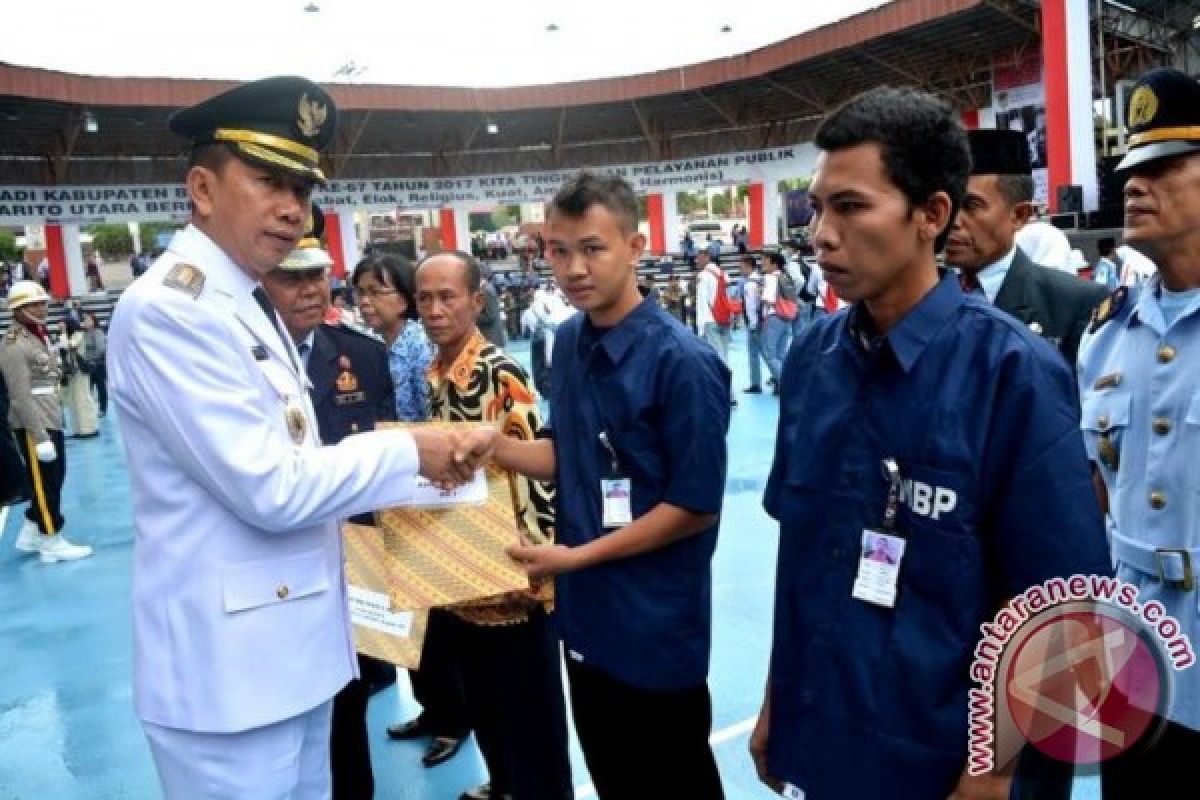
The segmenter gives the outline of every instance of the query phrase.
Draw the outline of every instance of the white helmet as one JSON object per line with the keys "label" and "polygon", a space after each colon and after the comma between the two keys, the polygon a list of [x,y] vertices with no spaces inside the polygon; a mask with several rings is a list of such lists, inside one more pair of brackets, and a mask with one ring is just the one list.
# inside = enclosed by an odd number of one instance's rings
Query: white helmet
{"label": "white helmet", "polygon": [[11,311],[27,305],[38,303],[48,303],[51,299],[39,282],[28,280],[22,280],[14,283],[8,293],[8,306]]}

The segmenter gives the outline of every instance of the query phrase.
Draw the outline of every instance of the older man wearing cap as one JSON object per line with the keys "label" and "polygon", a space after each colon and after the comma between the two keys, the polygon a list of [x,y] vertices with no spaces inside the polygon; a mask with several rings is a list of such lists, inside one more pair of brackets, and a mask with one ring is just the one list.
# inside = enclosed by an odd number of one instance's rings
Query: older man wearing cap
{"label": "older man wearing cap", "polygon": [[[309,392],[322,444],[336,444],[351,434],[374,429],[377,421],[396,420],[394,391],[384,344],[378,339],[341,324],[322,324],[330,302],[329,270],[334,261],[320,245],[325,223],[323,213],[314,205],[305,236],[279,266],[262,278],[262,283],[300,357],[311,386]],[[395,679],[395,668],[360,654],[357,659],[361,677],[351,680],[334,698],[331,743],[332,797],[336,800],[370,800],[375,794],[368,739],[366,713],[372,685]],[[375,520],[369,514],[354,521],[372,526]]]}
{"label": "older man wearing cap", "polygon": [[[1196,572],[1200,567],[1200,474],[1194,464],[1200,440],[1200,83],[1175,69],[1157,69],[1138,80],[1129,99],[1129,152],[1116,168],[1125,180],[1125,241],[1145,252],[1157,265],[1157,274],[1136,287],[1120,287],[1099,307],[1083,339],[1078,359],[1085,441],[1108,513],[1110,539],[1118,577],[1139,587],[1141,607],[1156,601],[1196,647],[1200,632]],[[1194,667],[1170,674],[1169,704],[1157,710],[1163,721],[1159,738],[1147,737],[1104,766],[1104,798],[1137,798],[1179,795],[1181,775],[1200,748],[1200,669]]]}
{"label": "older man wearing cap", "polygon": [[193,208],[191,223],[119,301],[111,324],[109,358],[112,390],[129,467],[135,522],[133,594],[134,630],[134,699],[167,798],[324,798],[330,796],[329,737],[333,696],[356,674],[338,520],[377,508],[404,503],[413,496],[418,472],[436,484],[456,484],[468,479],[491,446],[495,432],[476,430],[464,437],[440,432],[372,431],[331,446],[321,446],[302,362],[259,282],[293,250],[303,233],[313,186],[324,181],[317,154],[332,139],[337,112],[331,96],[309,80],[283,77],[242,85],[173,116],[170,128],[194,142],[185,182]]}
{"label": "older man wearing cap", "polygon": [[967,132],[973,162],[963,206],[956,218],[945,249],[946,263],[958,267],[964,290],[980,292],[997,307],[1011,314],[1058,349],[1073,366],[1080,338],[1091,312],[1105,295],[1104,289],[1061,271],[1034,263],[1015,242],[1015,235],[1031,216],[1034,185],[1026,136],[1018,131],[983,129]]}
{"label": "older man wearing cap", "polygon": [[10,395],[9,422],[21,453],[31,493],[31,501],[15,545],[19,551],[38,554],[42,563],[78,560],[93,554],[90,546],[72,544],[61,533],[64,520],[60,507],[66,469],[66,456],[62,429],[63,417],[58,391],[61,375],[57,358],[50,346],[46,324],[49,298],[42,286],[33,281],[17,281],[9,292],[8,305],[14,320],[0,345],[0,373]]}

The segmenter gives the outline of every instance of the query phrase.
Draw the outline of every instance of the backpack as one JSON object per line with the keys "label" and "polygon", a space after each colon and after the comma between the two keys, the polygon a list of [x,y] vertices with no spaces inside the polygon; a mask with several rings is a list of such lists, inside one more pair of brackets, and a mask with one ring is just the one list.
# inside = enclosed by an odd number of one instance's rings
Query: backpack
{"label": "backpack", "polygon": [[711,308],[713,319],[719,326],[726,327],[731,325],[734,315],[728,296],[726,277],[724,271],[717,267],[712,267],[717,281],[716,293]]}
{"label": "backpack", "polygon": [[779,269],[777,273],[777,297],[773,307],[776,317],[785,321],[791,321],[795,319],[799,310],[796,298],[796,289],[795,282],[785,269]]}

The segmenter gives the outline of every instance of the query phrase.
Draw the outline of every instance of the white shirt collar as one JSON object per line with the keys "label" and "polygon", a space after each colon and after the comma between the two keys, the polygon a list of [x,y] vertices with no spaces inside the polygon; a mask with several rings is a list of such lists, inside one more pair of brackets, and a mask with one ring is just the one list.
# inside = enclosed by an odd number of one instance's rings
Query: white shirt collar
{"label": "white shirt collar", "polygon": [[995,262],[980,270],[977,275],[977,279],[989,301],[994,303],[997,295],[1011,267],[1016,251],[1015,244],[1007,254]]}

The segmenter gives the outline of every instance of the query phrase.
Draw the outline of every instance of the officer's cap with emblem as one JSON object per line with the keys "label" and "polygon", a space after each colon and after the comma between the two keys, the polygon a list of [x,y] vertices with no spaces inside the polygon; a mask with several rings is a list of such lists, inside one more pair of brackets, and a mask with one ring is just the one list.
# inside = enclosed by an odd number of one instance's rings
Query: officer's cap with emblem
{"label": "officer's cap with emblem", "polygon": [[324,215],[317,206],[313,204],[304,237],[297,243],[296,248],[279,264],[279,269],[290,272],[324,269],[333,266],[333,258],[321,247],[321,240],[324,230]]}
{"label": "officer's cap with emblem", "polygon": [[1031,175],[1032,171],[1027,135],[1019,131],[999,129],[976,129],[967,132],[972,161],[971,175]]}
{"label": "officer's cap with emblem", "polygon": [[27,305],[49,302],[50,297],[39,283],[29,280],[21,280],[13,283],[8,294],[7,304],[10,310],[15,310]]}
{"label": "officer's cap with emblem", "polygon": [[1129,135],[1129,145],[1127,155],[1116,167],[1116,171],[1125,171],[1154,160],[1200,151],[1200,82],[1175,69],[1163,68],[1150,71],[1137,81],[1130,98],[1126,117]]}
{"label": "officer's cap with emblem", "polygon": [[324,184],[326,179],[319,165],[319,153],[331,142],[336,126],[337,110],[334,102],[328,93],[316,84],[303,78],[285,76],[264,79],[239,86],[174,114],[168,122],[172,131],[191,140],[196,145],[225,141],[242,158],[257,165],[280,170]]}

